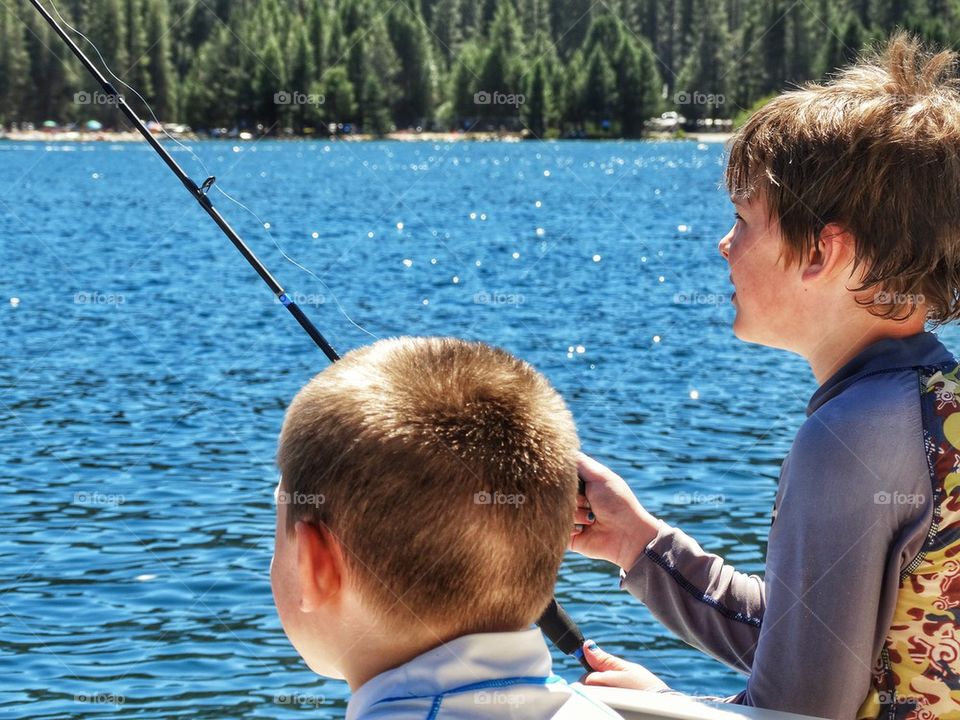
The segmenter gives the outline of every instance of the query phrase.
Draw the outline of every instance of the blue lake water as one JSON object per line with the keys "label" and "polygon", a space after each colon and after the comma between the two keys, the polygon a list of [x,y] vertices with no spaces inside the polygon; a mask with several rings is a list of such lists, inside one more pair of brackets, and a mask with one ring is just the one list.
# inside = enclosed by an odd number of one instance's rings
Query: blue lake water
{"label": "blue lake water", "polygon": [[[0,429],[0,500],[5,530],[0,539],[0,711],[12,717],[341,717],[347,696],[346,684],[314,677],[287,643],[273,608],[267,572],[272,550],[275,441],[287,400],[327,362],[153,153],[143,144],[55,145],[0,143]],[[722,146],[690,142],[528,143],[191,143],[220,186],[253,209],[259,220],[214,191],[213,200],[341,352],[381,336],[453,334],[500,344],[542,369],[569,401],[586,450],[625,475],[645,505],[745,571],[761,572],[778,470],[816,383],[799,358],[738,342],[730,332],[728,271],[715,246],[732,221],[732,210],[721,188]],[[744,678],[671,637],[640,604],[619,590],[614,567],[569,554],[559,579],[558,596],[588,635],[610,650],[644,664],[683,691],[730,695],[743,687]],[[206,173],[187,152],[173,153],[198,182]],[[579,668],[558,655],[559,673],[575,680]],[[315,275],[286,261],[279,248]]]}

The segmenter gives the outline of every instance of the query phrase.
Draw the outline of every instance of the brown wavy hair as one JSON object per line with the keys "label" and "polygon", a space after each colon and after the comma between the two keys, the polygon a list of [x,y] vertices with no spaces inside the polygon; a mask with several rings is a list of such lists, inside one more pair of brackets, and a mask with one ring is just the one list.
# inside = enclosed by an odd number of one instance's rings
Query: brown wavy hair
{"label": "brown wavy hair", "polygon": [[765,197],[771,217],[780,221],[785,260],[802,264],[817,248],[819,232],[829,223],[841,224],[855,238],[854,271],[863,267],[862,283],[854,292],[873,291],[873,298],[857,300],[880,318],[907,319],[923,305],[929,321],[939,324],[960,318],[960,89],[957,53],[950,51],[933,52],[911,35],[898,31],[887,43],[821,83],[811,83],[780,95],[755,113],[733,137],[724,181],[733,200]]}

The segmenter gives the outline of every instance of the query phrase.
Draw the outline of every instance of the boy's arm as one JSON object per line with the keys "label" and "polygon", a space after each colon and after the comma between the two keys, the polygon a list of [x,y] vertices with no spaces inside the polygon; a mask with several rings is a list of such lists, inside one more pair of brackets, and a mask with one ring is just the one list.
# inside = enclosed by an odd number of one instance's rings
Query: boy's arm
{"label": "boy's arm", "polygon": [[687,643],[702,650],[740,672],[750,673],[765,607],[764,581],[759,577],[738,572],[716,555],[705,552],[691,537],[661,521],[658,533],[632,568],[623,575],[622,586],[647,606],[658,620]]}
{"label": "boy's arm", "polygon": [[[869,692],[871,671],[891,621],[898,587],[900,567],[917,553],[929,522],[927,508],[883,503],[894,492],[922,495],[929,482],[921,452],[879,445],[889,433],[877,432],[867,441],[814,419],[802,429],[782,473],[777,515],[769,537],[764,585],[759,585],[760,599],[751,601],[751,578],[738,574],[677,530],[664,531],[627,575],[624,585],[645,602],[659,619],[689,642],[729,663],[731,648],[749,666],[750,676],[745,690],[727,701],[823,717],[853,717]],[[741,636],[748,635],[718,607],[718,602],[728,609],[751,610],[763,617],[752,649]],[[679,578],[653,557],[664,554],[681,573]]]}
{"label": "boy's arm", "polygon": [[716,556],[705,553],[691,538],[658,520],[643,508],[626,482],[619,475],[586,455],[581,455],[577,469],[584,484],[584,494],[579,496],[571,547],[576,552],[615,563],[626,571],[623,586],[648,605],[657,618],[686,641],[743,672],[749,672],[758,636],[764,601],[763,581],[759,578],[738,573]]}

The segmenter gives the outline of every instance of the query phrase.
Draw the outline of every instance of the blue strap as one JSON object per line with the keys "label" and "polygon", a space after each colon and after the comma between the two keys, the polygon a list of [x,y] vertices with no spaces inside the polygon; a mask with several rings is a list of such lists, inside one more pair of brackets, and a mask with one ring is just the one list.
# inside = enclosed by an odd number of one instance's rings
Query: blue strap
{"label": "blue strap", "polygon": [[426,719],[427,720],[435,720],[439,712],[443,699],[443,695],[438,695],[435,699],[430,712]]}
{"label": "blue strap", "polygon": [[435,698],[426,720],[436,720],[444,697],[449,695],[488,689],[496,689],[520,685],[537,685],[544,686],[564,681],[558,676],[553,674],[547,677],[537,676],[524,676],[489,680],[472,683],[450,689],[439,694],[393,696],[379,700],[376,704],[394,702],[403,700]]}

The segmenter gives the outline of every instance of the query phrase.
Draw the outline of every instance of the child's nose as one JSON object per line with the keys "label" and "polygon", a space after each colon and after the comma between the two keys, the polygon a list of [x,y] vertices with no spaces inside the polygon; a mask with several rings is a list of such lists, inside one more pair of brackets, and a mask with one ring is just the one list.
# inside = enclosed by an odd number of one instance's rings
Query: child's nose
{"label": "child's nose", "polygon": [[729,251],[731,236],[730,232],[719,241],[718,248],[719,252],[725,259],[729,260]]}

